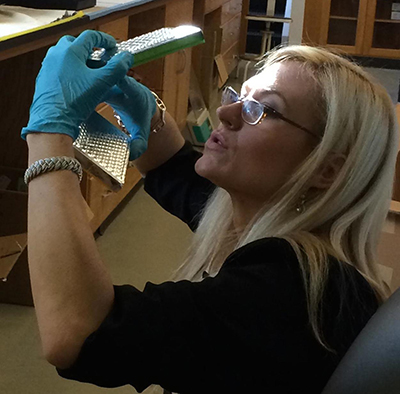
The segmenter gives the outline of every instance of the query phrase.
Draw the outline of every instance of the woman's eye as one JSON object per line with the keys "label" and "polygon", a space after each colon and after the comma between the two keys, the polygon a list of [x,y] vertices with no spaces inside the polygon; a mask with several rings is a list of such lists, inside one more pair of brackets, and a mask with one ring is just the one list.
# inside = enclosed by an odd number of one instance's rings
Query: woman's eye
{"label": "woman's eye", "polygon": [[270,106],[265,105],[265,110],[266,112],[269,117],[273,117],[277,118],[279,117],[277,111],[273,108]]}

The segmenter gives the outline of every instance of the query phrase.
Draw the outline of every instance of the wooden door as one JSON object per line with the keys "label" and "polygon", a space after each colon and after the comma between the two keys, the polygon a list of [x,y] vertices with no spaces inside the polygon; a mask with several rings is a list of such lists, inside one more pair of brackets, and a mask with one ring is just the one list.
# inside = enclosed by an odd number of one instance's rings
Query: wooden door
{"label": "wooden door", "polygon": [[363,43],[366,23],[366,19],[368,4],[368,0],[322,0],[321,9],[321,19],[319,43],[326,46],[336,48],[350,54],[361,55],[363,51]]}
{"label": "wooden door", "polygon": [[400,14],[400,10],[397,14],[393,14],[393,9],[398,9],[393,7],[393,1],[386,1],[368,0],[364,45],[363,50],[363,55],[371,56],[393,58],[400,58],[400,19],[396,19]]}
{"label": "wooden door", "polygon": [[[175,119],[181,131],[186,125],[191,66],[192,50],[193,49],[189,48],[165,57],[164,71],[163,92],[163,99],[169,112]],[[175,0],[168,3],[165,14],[165,26],[172,27],[193,23],[193,4],[192,0]]]}

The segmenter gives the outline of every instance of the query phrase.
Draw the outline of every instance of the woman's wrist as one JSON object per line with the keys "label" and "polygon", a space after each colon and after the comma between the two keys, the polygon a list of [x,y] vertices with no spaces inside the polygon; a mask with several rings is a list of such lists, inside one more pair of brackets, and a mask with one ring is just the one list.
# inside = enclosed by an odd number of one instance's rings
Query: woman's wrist
{"label": "woman's wrist", "polygon": [[73,139],[70,136],[62,134],[44,133],[29,133],[26,139],[29,150],[29,163],[31,164],[37,160],[55,156],[65,156],[74,157]]}

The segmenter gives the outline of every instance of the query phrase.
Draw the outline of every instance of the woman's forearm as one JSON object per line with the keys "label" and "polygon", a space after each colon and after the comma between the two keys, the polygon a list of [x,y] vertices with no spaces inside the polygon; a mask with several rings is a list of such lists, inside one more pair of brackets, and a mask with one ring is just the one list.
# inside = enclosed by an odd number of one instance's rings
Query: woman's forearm
{"label": "woman's forearm", "polygon": [[[58,171],[48,173],[33,179],[29,185],[28,230],[28,255],[33,294],[43,348],[46,358],[55,365],[61,368],[69,367],[76,358],[85,338],[97,328],[104,319],[112,307],[114,295],[111,279],[105,267],[101,261],[89,223],[77,176],[72,171]],[[72,140],[69,136],[55,134],[28,134],[27,139],[29,147],[29,164],[39,159],[56,156],[74,156]]]}

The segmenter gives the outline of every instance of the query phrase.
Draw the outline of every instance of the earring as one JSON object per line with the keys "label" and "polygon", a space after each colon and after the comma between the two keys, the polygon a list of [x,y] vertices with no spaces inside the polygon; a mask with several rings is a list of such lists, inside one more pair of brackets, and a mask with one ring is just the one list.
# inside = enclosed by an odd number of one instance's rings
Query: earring
{"label": "earring", "polygon": [[305,211],[306,195],[304,194],[302,194],[300,198],[300,200],[297,206],[296,207],[296,212],[299,214],[303,213]]}

